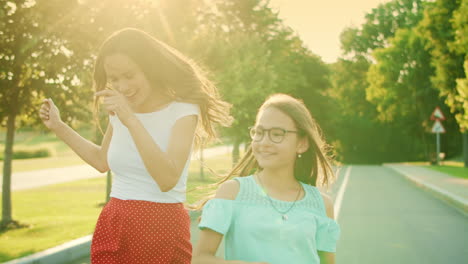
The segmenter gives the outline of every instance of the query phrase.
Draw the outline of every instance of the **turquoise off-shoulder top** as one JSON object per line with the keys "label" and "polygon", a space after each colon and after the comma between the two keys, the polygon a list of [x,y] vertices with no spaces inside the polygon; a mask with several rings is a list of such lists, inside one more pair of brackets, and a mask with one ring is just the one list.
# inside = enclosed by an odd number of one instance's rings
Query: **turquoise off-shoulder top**
{"label": "turquoise off-shoulder top", "polygon": [[[291,208],[293,202],[289,202],[273,199],[269,200],[265,193],[252,176],[234,178],[240,183],[240,189],[235,200],[212,199],[204,206],[199,229],[208,228],[225,236],[225,260],[235,260],[265,262],[272,264],[288,263],[301,264],[319,264],[320,260],[317,251],[335,252],[337,243],[340,233],[340,228],[336,221],[327,217],[324,203],[318,188],[301,182],[306,195]],[[283,212],[288,211],[285,217],[277,211]],[[271,203],[276,207],[275,211]]]}

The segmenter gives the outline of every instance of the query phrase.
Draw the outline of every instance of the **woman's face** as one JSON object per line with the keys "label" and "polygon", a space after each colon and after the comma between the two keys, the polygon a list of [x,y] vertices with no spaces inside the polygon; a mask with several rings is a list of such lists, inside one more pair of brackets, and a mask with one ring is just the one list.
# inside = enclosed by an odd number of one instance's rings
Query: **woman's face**
{"label": "woman's face", "polygon": [[259,113],[254,129],[252,143],[252,147],[253,153],[260,167],[266,169],[293,168],[297,154],[298,153],[303,152],[297,132],[297,129],[293,120],[286,114],[274,107],[268,107]]}
{"label": "woman's face", "polygon": [[113,54],[104,58],[104,70],[105,70],[108,83],[112,89],[118,91],[126,97],[131,107],[135,108],[139,108],[150,102],[154,97],[155,93],[150,84],[150,83],[138,65],[127,56],[122,54]]}

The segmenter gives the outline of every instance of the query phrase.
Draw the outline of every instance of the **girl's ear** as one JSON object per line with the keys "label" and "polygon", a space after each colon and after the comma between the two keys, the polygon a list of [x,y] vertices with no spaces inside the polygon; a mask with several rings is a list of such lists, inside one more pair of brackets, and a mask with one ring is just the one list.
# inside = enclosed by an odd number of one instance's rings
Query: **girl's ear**
{"label": "girl's ear", "polygon": [[296,151],[299,155],[299,153],[303,153],[307,151],[309,147],[309,140],[307,136],[303,136],[305,137],[300,137],[297,146],[297,151]]}

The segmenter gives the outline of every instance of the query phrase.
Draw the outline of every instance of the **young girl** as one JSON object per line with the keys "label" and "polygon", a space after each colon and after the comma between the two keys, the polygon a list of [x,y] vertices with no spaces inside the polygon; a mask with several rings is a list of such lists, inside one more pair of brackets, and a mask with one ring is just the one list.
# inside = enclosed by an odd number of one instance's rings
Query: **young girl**
{"label": "young girl", "polygon": [[[314,186],[328,184],[333,177],[333,172],[326,154],[326,145],[320,135],[318,126],[303,103],[293,97],[283,94],[276,94],[267,99],[258,112],[255,126],[250,129],[251,145],[245,156],[227,177],[223,180],[216,193],[214,199],[208,201],[204,206],[200,224],[200,237],[194,255],[193,263],[207,264],[214,263],[262,263],[279,264],[290,263],[299,264],[334,263],[334,253],[340,230],[338,225],[333,219],[333,203]],[[223,236],[225,236],[225,260],[214,257]],[[231,175],[240,176],[230,180]]]}
{"label": "young girl", "polygon": [[93,237],[91,249],[91,263],[191,263],[192,247],[190,243],[190,222],[188,214],[184,207],[187,176],[193,140],[202,136],[210,138],[216,136],[212,125],[216,123],[229,124],[229,104],[221,101],[215,88],[209,81],[205,79],[196,65],[172,48],[142,31],[135,29],[124,29],[113,34],[103,43],[96,60],[94,75],[96,94],[96,100],[101,98],[106,109],[110,114],[110,122],[100,147],[85,139],[61,121],[58,110],[51,99],[46,99],[40,109],[40,116],[46,126],[73,149],[82,159],[101,172],[112,170],[114,175],[110,200],[101,212]]}

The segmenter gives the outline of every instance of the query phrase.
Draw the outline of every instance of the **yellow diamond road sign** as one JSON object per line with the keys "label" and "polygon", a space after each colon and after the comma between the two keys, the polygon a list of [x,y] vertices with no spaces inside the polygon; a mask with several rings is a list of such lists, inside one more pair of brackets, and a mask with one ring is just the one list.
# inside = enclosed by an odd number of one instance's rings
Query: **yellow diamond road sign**
{"label": "yellow diamond road sign", "polygon": [[444,133],[446,132],[445,129],[442,124],[439,120],[436,120],[431,130],[433,134],[434,133]]}

